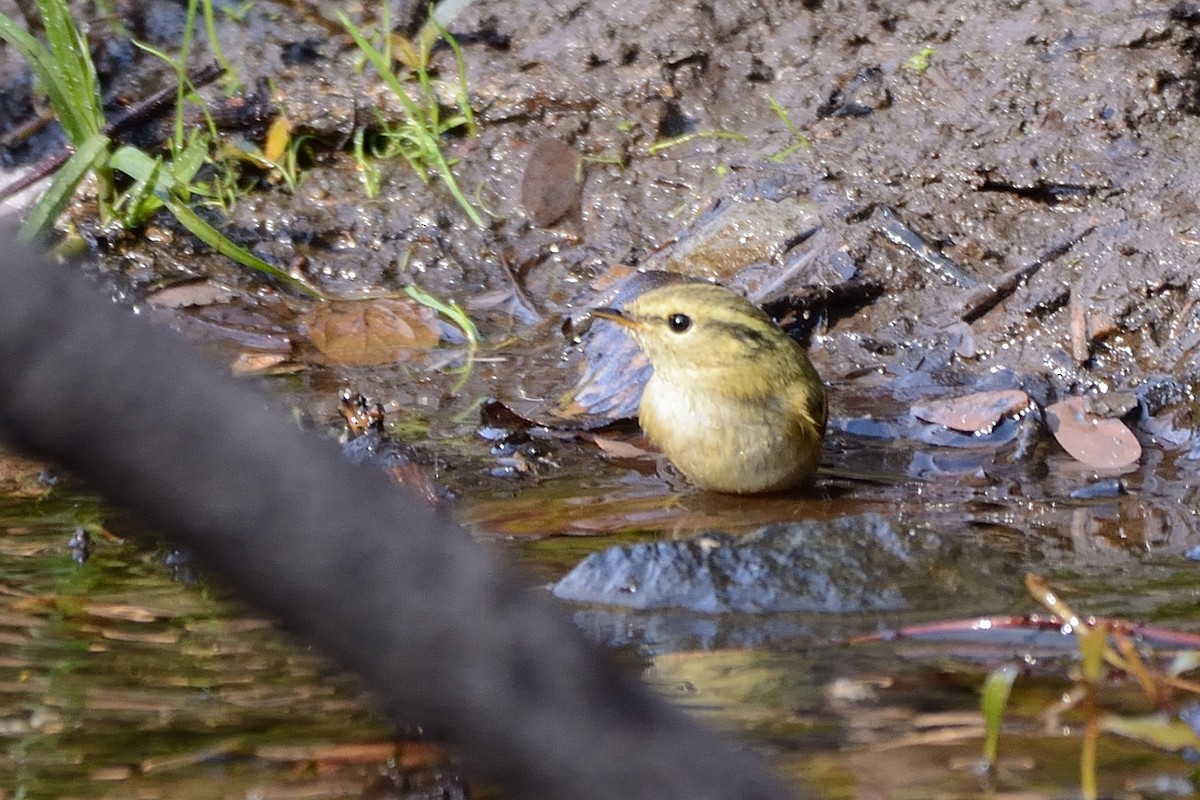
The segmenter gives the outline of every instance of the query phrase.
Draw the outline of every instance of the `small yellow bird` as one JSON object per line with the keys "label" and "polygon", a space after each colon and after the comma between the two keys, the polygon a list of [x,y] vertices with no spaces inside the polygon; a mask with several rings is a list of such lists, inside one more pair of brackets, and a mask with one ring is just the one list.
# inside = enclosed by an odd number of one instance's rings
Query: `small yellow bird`
{"label": "small yellow bird", "polygon": [[802,347],[778,327],[763,311],[732,290],[706,283],[677,283],[647,291],[619,309],[595,308],[591,315],[621,324],[633,335],[654,369],[644,389],[639,407],[639,422],[648,436],[690,481],[703,489],[738,494],[780,491],[810,483],[819,465],[827,415],[826,395],[821,380]]}

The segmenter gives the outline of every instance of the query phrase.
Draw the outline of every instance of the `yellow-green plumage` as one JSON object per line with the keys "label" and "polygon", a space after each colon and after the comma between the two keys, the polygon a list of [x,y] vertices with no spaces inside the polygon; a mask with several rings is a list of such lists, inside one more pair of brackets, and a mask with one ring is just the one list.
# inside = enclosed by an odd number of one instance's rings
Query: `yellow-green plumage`
{"label": "yellow-green plumage", "polygon": [[765,313],[737,293],[712,284],[682,283],[650,290],[616,311],[600,308],[594,314],[620,323],[631,332],[651,362],[654,371],[643,392],[638,417],[647,435],[693,483],[708,490],[735,493],[772,492],[810,483],[819,464],[826,421],[826,397],[821,381],[802,347],[783,332]]}

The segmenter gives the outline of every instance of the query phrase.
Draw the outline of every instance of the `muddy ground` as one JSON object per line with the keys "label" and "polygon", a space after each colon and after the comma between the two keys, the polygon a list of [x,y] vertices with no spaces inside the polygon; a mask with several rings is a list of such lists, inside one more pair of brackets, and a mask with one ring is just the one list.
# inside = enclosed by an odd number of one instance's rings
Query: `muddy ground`
{"label": "muddy ground", "polygon": [[[344,292],[416,281],[436,295],[455,298],[481,316],[500,307],[495,293],[517,293],[517,332],[536,319],[556,318],[593,300],[591,281],[613,264],[647,265],[715,205],[765,197],[757,235],[767,246],[715,265],[687,255],[668,266],[729,280],[765,255],[787,278],[769,281],[761,300],[853,279],[882,286],[877,300],[817,332],[813,360],[833,385],[874,390],[933,374],[935,383],[972,382],[995,368],[1012,369],[1043,403],[1058,394],[1134,390],[1152,380],[1173,379],[1165,401],[1189,403],[1200,357],[1191,167],[1198,111],[1196,10],[1186,3],[1148,11],[1138,4],[804,3],[647,4],[639,9],[551,3],[473,3],[449,24],[464,47],[471,103],[480,119],[480,136],[447,142],[460,183],[491,213],[487,229],[475,229],[436,182],[424,185],[401,163],[386,165],[382,196],[366,199],[343,149],[357,125],[370,124],[374,106],[396,106],[369,76],[355,75],[355,49],[328,9],[257,3],[240,24],[226,17],[220,34],[244,88],[274,84],[273,99],[301,133],[321,134],[322,146],[296,194],[262,190],[239,203],[226,230],[261,255]],[[105,264],[146,285],[207,269],[193,260],[194,241],[153,228],[134,243],[91,234],[118,251]],[[136,31],[156,45],[172,47],[182,10],[150,4],[138,8]],[[818,204],[820,232],[787,229],[768,207],[780,199],[809,198]],[[23,122],[28,82],[9,56],[1,134]],[[139,58],[139,72],[113,55],[113,84],[138,97],[169,76],[147,77],[153,61]],[[545,140],[564,143],[585,156],[577,199],[568,170],[552,163],[567,158]],[[8,165],[27,162],[39,151],[36,140],[4,151]],[[771,98],[812,144],[797,148]],[[93,15],[92,36],[131,59]],[[435,58],[449,93],[454,63],[444,49]],[[697,138],[651,153],[652,145],[686,133]],[[539,180],[528,168],[548,161]]]}
{"label": "muddy ground", "polygon": [[[318,346],[313,332],[320,305],[214,255],[164,214],[135,233],[100,227],[86,195],[68,215],[89,247],[83,261],[118,296],[204,342],[220,361],[282,375],[266,382],[320,429],[333,425],[338,390],[348,386],[383,402],[397,435],[410,440],[433,477],[460,495],[456,513],[484,537],[525,541],[549,534],[634,534],[646,538],[872,511],[937,530],[985,579],[947,565],[945,588],[918,607],[924,619],[1026,609],[1020,571],[1054,568],[1096,612],[1190,622],[1191,583],[1183,553],[1200,540],[1195,524],[1196,386],[1200,376],[1200,236],[1193,230],[1200,173],[1200,4],[869,2],[473,2],[447,23],[463,50],[479,135],[444,138],[460,186],[488,221],[477,228],[436,178],[425,183],[400,159],[382,163],[381,193],[368,197],[350,151],[355,129],[400,119],[397,105],[361,61],[331,6],[262,1],[218,15],[218,37],[254,110],[236,132],[258,143],[276,112],[309,139],[295,191],[265,173],[246,170],[247,191],[228,215],[205,211],[231,238],[333,295],[398,291],[410,283],[463,306],[484,339],[469,359],[461,332],[442,321],[439,340],[366,366]],[[563,325],[613,288],[618,265],[667,269],[727,281],[798,320],[830,390],[833,430],[824,461],[842,474],[815,497],[736,501],[691,492],[648,459],[626,458],[571,439],[574,430],[629,410],[631,397],[573,393],[581,355]],[[880,621],[853,615],[768,631],[772,622],[632,617],[591,609],[576,617],[598,640],[655,651],[662,684],[680,695],[710,668],[722,708],[725,676],[743,669],[787,688],[758,708],[738,697],[732,717],[786,751],[844,747],[837,766],[794,768],[811,784],[851,773],[891,796],[929,796],[929,786],[981,792],[971,774],[953,770],[937,747],[887,750],[903,723],[870,725],[881,704],[902,714],[961,707],[979,681],[929,666],[939,657],[906,649],[914,673],[901,673],[892,647],[868,658],[802,651],[796,642],[873,630]],[[1100,417],[1123,417],[1146,450],[1120,483],[1063,455],[1034,414],[970,448],[941,446],[910,415],[912,404],[977,389],[1020,387],[1041,405],[1082,395]],[[160,49],[177,50],[184,9],[148,0],[101,10],[81,5],[114,108],[172,82],[172,75],[130,46],[113,19]],[[0,175],[21,174],[57,145],[56,129],[21,130],[38,105],[21,62],[0,46]],[[1056,776],[1012,779],[1041,797],[1070,794],[1072,759],[1032,734],[1021,751]],[[537,575],[555,580],[598,543],[564,538],[517,551]],[[491,398],[533,420],[556,420],[567,436],[513,437],[511,417],[479,414]],[[438,96],[453,104],[454,53],[443,47],[433,57]],[[420,26],[420,3],[399,3],[394,16],[404,34]],[[562,421],[564,393],[579,398],[593,415]],[[204,90],[212,107],[237,90],[225,81]],[[765,718],[783,708],[804,708],[804,724]],[[747,642],[779,651],[697,652]],[[143,145],[162,135],[156,122],[136,132]],[[374,8],[348,7],[355,20],[372,25]],[[1004,643],[979,661],[1012,655]]]}

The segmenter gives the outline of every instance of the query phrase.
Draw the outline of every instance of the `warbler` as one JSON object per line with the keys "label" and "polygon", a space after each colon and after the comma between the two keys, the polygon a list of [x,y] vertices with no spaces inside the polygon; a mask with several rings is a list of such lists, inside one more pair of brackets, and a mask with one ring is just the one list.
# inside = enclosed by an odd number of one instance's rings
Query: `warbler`
{"label": "warbler", "polygon": [[694,484],[706,490],[742,494],[780,491],[810,483],[819,465],[828,411],[825,390],[803,347],[777,326],[767,314],[736,292],[708,283],[677,283],[649,290],[618,309],[596,308],[591,315],[620,324],[635,338],[654,369],[642,392],[638,413],[642,429],[676,467]]}

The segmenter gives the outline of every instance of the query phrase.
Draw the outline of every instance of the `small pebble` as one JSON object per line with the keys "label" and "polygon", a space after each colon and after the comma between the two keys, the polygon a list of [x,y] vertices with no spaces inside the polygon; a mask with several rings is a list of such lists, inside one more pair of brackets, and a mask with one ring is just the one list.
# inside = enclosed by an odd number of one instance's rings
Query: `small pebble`
{"label": "small pebble", "polygon": [[85,564],[90,556],[91,544],[91,538],[89,532],[84,528],[80,527],[75,529],[67,545],[71,553],[73,561],[81,566]]}
{"label": "small pebble", "polygon": [[180,583],[189,585],[197,583],[198,575],[195,565],[192,552],[184,548],[169,550],[164,557],[164,565],[170,570],[172,579]]}
{"label": "small pebble", "polygon": [[1096,481],[1085,486],[1074,490],[1069,495],[1071,499],[1080,500],[1088,500],[1117,497],[1127,493],[1124,481],[1117,478],[1110,478]]}

